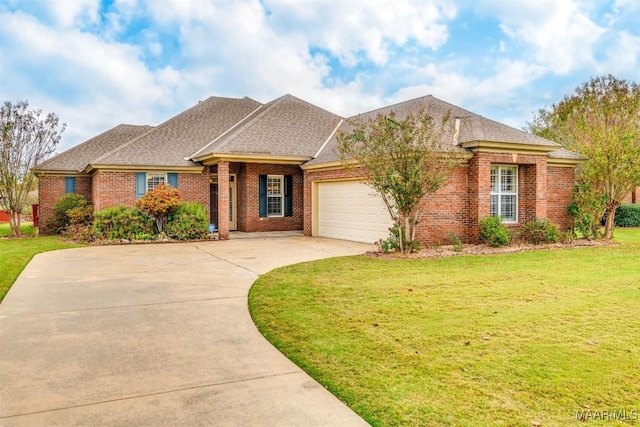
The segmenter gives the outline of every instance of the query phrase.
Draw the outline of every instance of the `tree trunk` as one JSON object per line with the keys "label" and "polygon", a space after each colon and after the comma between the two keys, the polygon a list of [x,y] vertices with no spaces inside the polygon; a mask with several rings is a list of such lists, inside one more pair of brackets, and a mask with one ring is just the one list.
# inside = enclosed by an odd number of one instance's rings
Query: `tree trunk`
{"label": "tree trunk", "polygon": [[9,217],[10,227],[13,236],[20,236],[21,232],[20,228],[20,224],[21,220],[19,212],[9,212]]}
{"label": "tree trunk", "polygon": [[411,245],[407,244],[405,246],[405,243],[409,243],[409,238],[411,231],[411,225],[409,215],[408,215],[406,216],[405,217],[405,226],[404,233],[401,232],[400,234],[403,246],[403,253],[408,254],[410,251]]}
{"label": "tree trunk", "polygon": [[604,233],[604,239],[610,240],[613,236],[614,227],[615,213],[617,208],[616,204],[611,206],[607,206],[606,211],[606,217]]}

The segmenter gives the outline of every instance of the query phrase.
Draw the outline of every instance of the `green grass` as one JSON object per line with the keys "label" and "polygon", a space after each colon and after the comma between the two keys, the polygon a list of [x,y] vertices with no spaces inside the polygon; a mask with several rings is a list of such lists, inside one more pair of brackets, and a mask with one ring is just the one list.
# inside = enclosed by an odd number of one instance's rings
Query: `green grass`
{"label": "green grass", "polygon": [[[21,223],[21,233],[24,235],[34,235],[38,228],[34,228],[31,223]],[[12,236],[12,234],[9,223],[0,223],[0,237]]]}
{"label": "green grass", "polygon": [[616,236],[623,244],[618,246],[547,250],[504,255],[455,257],[419,260],[387,260],[363,257],[336,258],[281,268],[259,278],[250,292],[249,305],[256,324],[269,341],[373,425],[530,426],[534,420],[545,426],[583,426],[575,411],[627,411],[627,422],[587,419],[589,425],[639,425],[640,405],[640,229],[616,229]]}
{"label": "green grass", "polygon": [[32,237],[6,238],[0,238],[0,300],[1,302],[8,291],[24,268],[33,257],[35,255],[39,253],[53,250],[77,247],[82,245],[72,244],[68,243],[55,236],[41,237]]}

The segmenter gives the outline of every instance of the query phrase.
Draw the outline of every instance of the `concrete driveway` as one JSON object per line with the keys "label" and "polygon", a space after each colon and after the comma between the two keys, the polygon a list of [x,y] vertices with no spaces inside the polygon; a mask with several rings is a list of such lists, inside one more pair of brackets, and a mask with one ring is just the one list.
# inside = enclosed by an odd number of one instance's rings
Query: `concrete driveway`
{"label": "concrete driveway", "polygon": [[366,252],[370,245],[335,240],[292,236],[181,244],[110,246],[64,250],[37,255],[22,273],[0,307],[0,426],[102,425],[143,426],[247,425],[258,426],[367,425],[364,421],[275,349],[260,335],[250,317],[247,306],[248,290],[259,275],[279,266],[310,260]]}

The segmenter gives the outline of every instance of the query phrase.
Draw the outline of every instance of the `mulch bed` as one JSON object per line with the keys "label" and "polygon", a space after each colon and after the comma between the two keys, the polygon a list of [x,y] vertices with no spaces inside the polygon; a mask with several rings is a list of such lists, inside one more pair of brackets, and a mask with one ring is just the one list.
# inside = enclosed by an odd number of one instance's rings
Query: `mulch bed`
{"label": "mulch bed", "polygon": [[482,255],[505,254],[536,250],[563,249],[570,249],[584,247],[593,247],[612,246],[617,244],[610,241],[602,240],[577,239],[568,243],[562,243],[542,244],[536,245],[519,243],[501,247],[493,247],[483,244],[468,244],[462,245],[462,251],[455,251],[453,245],[430,246],[424,247],[417,252],[405,255],[398,253],[391,253],[385,254],[379,251],[371,251],[366,253],[365,256],[386,259],[403,259],[426,258],[435,258],[465,255]]}

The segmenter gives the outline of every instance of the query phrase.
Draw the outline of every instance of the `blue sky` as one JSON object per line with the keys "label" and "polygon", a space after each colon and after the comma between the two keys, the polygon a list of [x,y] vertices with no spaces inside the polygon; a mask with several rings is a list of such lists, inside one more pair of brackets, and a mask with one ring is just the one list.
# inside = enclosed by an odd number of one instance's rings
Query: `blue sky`
{"label": "blue sky", "polygon": [[67,124],[59,152],[84,141],[120,123],[156,125],[209,96],[250,97],[265,103],[288,92],[340,115],[348,116],[428,94],[520,129],[537,109],[556,102],[592,76],[610,74],[640,83],[640,0],[337,0],[0,0],[0,101],[28,100],[31,106],[55,113]]}

